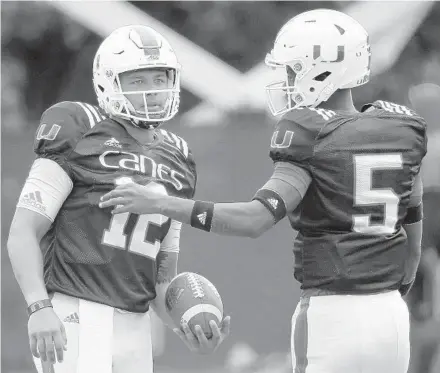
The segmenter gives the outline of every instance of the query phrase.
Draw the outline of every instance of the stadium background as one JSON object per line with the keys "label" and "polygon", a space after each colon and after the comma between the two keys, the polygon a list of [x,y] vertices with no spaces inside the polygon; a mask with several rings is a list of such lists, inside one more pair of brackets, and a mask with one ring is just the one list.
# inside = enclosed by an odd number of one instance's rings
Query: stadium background
{"label": "stadium background", "polygon": [[[270,48],[277,31],[285,21],[301,11],[322,7],[346,10],[365,25],[371,36],[374,74],[371,83],[355,91],[355,100],[358,107],[363,103],[378,99],[388,100],[411,106],[426,117],[429,128],[429,151],[423,171],[426,194],[425,262],[432,264],[431,256],[439,248],[440,194],[439,140],[440,94],[440,3],[319,2],[104,2],[88,3],[2,2],[1,18],[2,54],[2,266],[2,357],[1,368],[6,373],[33,372],[27,340],[25,304],[12,272],[5,245],[16,201],[33,158],[32,143],[40,115],[48,107],[60,100],[78,100],[96,103],[91,82],[91,64],[96,49],[108,29],[112,29],[116,23],[125,24],[148,20],[167,36],[171,31],[172,43],[183,63],[183,85],[181,114],[165,127],[184,137],[190,145],[197,160],[199,178],[196,198],[220,201],[248,200],[272,172],[267,150],[273,119],[265,112],[263,75],[257,66]],[[293,280],[291,245],[293,234],[287,222],[283,221],[277,227],[256,240],[214,236],[185,227],[182,237],[180,271],[200,272],[216,284],[223,298],[226,313],[232,315],[232,334],[215,355],[207,357],[192,355],[170,331],[162,331],[158,326],[156,372],[289,372],[290,319],[299,296],[298,284]],[[440,331],[438,302],[434,296],[433,280],[429,270],[419,276],[418,285],[412,295],[411,306],[413,313],[413,373],[440,372],[439,363],[429,368],[431,358],[438,349]]]}

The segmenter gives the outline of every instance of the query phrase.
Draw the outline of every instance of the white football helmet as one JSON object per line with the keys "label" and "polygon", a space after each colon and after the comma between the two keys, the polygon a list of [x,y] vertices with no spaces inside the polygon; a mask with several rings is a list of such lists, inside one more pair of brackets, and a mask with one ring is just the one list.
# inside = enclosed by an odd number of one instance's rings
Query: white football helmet
{"label": "white football helmet", "polygon": [[[119,28],[114,31],[102,42],[95,55],[93,66],[93,84],[100,107],[110,115],[131,120],[137,125],[146,122],[151,128],[174,117],[178,111],[180,96],[180,75],[181,67],[171,46],[163,36],[152,28],[140,25],[132,25]],[[147,68],[166,69],[168,79],[172,79],[171,87],[165,89],[141,91],[123,91],[121,86],[120,77],[121,73],[138,70],[149,69]],[[166,104],[158,111],[150,111],[147,104],[148,95],[167,92]],[[144,111],[136,110],[127,97],[136,94],[142,95],[144,104]]]}
{"label": "white football helmet", "polygon": [[314,107],[327,100],[337,90],[357,87],[368,82],[370,73],[370,50],[368,33],[356,20],[345,14],[337,11],[325,9],[318,9],[299,14],[286,23],[278,33],[272,50],[266,57],[265,62],[268,66],[277,70],[280,74],[280,79],[266,86],[266,90],[269,107],[273,115],[279,115],[300,107]]}

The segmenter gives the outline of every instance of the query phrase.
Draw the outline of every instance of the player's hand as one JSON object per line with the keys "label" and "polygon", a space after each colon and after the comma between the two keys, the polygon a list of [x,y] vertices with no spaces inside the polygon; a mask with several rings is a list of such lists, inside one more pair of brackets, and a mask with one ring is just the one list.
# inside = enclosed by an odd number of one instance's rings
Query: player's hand
{"label": "player's hand", "polygon": [[176,328],[173,330],[187,346],[191,351],[200,354],[209,354],[214,352],[223,341],[230,334],[230,317],[228,316],[223,319],[220,328],[215,321],[211,320],[209,323],[212,333],[212,337],[208,339],[199,324],[195,326],[195,333],[192,332],[188,324],[184,324],[181,329]]}
{"label": "player's hand", "polygon": [[157,183],[152,182],[144,186],[136,183],[130,183],[118,186],[113,190],[102,196],[99,205],[100,208],[104,208],[112,206],[116,207],[112,210],[112,214],[117,214],[127,212],[142,214],[151,214],[159,212],[157,206],[158,199],[164,197],[163,193],[157,193]]}
{"label": "player's hand", "polygon": [[67,349],[67,339],[63,323],[61,321],[51,307],[45,307],[31,314],[28,321],[28,333],[31,351],[34,356],[44,361],[48,361],[53,364],[57,362],[62,362],[64,353]]}

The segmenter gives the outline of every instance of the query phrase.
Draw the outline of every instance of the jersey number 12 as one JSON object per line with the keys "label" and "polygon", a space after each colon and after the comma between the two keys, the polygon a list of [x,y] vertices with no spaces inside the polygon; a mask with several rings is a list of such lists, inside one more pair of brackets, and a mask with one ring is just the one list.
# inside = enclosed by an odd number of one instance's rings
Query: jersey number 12
{"label": "jersey number 12", "polygon": [[128,229],[129,217],[136,218],[136,214],[125,213],[113,215],[108,229],[104,231],[102,243],[106,245],[136,253],[150,258],[155,260],[160,248],[161,241],[165,236],[169,229],[170,225],[170,219],[162,215],[157,214],[139,215],[137,220],[134,225],[133,229]]}
{"label": "jersey number 12", "polygon": [[[161,242],[168,232],[170,227],[171,219],[159,214],[149,214],[144,215],[132,214],[128,212],[112,216],[109,228],[104,231],[102,242],[103,244],[123,250],[127,250],[150,258],[155,260],[160,249]],[[115,180],[115,185],[121,185],[133,182],[132,177],[121,177]],[[166,195],[166,190],[161,184],[156,187]]]}

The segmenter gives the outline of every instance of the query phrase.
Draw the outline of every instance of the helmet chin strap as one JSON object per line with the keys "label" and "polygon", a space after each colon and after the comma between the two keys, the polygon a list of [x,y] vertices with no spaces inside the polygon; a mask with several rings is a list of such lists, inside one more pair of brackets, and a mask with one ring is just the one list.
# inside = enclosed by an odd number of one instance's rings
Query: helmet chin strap
{"label": "helmet chin strap", "polygon": [[152,122],[142,121],[137,119],[133,119],[131,120],[133,124],[133,125],[139,128],[146,129],[154,129],[158,127],[161,123],[162,122]]}
{"label": "helmet chin strap", "polygon": [[[162,122],[153,122],[145,121],[138,119],[132,118],[128,119],[134,126],[139,128],[146,129],[154,129],[158,127],[161,123]],[[132,112],[136,113],[136,111],[134,107],[130,101],[126,96],[124,100],[125,102],[125,108],[127,112],[133,111]]]}
{"label": "helmet chin strap", "polygon": [[161,122],[150,122],[139,120],[141,119],[130,118],[123,116],[115,114],[110,116],[114,119],[122,120],[126,122],[131,124],[133,126],[142,129],[154,129],[158,127],[163,123]]}
{"label": "helmet chin strap", "polygon": [[[160,121],[156,121],[158,122],[144,120],[136,118],[131,118],[127,120],[134,124],[133,125],[139,128],[148,129],[154,129],[161,125],[164,122]],[[127,113],[127,114],[130,113],[135,116],[139,116],[139,114],[135,109],[133,105],[129,99],[124,95],[124,106]],[[147,103],[145,97],[145,93],[140,93],[138,94],[143,94],[144,98],[144,103],[146,109],[147,107]],[[167,102],[165,104],[165,108],[167,105],[171,105],[170,98],[167,98]],[[167,109],[164,109],[163,112],[166,112]]]}

